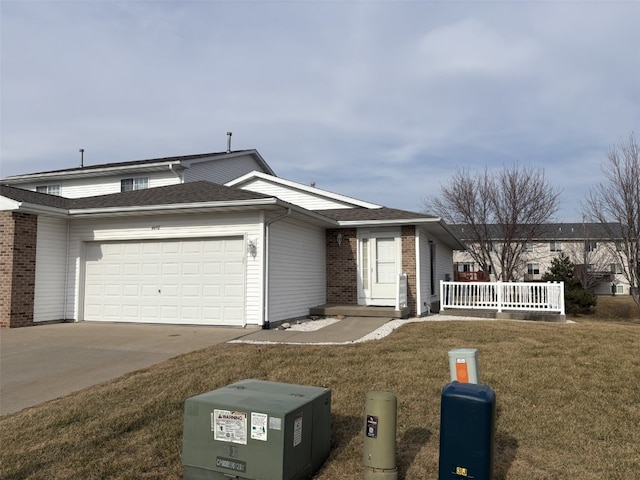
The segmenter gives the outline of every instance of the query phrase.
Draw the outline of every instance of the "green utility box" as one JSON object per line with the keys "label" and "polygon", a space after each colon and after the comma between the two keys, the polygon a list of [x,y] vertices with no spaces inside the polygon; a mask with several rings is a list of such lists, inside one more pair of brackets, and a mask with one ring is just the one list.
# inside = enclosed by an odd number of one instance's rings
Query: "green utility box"
{"label": "green utility box", "polygon": [[185,480],[288,480],[309,479],[322,465],[328,456],[330,448],[330,428],[331,390],[326,388],[253,380],[244,380],[219,389],[187,399],[185,403],[182,457]]}

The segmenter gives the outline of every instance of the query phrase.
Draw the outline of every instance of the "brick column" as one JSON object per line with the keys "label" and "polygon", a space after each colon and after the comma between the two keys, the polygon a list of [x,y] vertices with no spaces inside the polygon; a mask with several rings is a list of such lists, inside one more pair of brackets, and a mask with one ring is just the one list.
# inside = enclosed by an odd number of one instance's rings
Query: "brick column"
{"label": "brick column", "polygon": [[[356,229],[328,229],[326,232],[326,247],[327,303],[352,304],[357,304],[357,240]],[[338,243],[338,234],[342,235],[340,246]]]}
{"label": "brick column", "polygon": [[33,325],[36,259],[37,227],[37,216],[18,212],[0,211],[0,327],[20,327]]}
{"label": "brick column", "polygon": [[417,315],[417,300],[416,296],[417,288],[416,246],[415,239],[417,233],[414,225],[404,226],[401,229],[402,244],[401,242],[402,260],[402,272],[407,274],[407,304],[409,308],[409,314],[412,318]]}

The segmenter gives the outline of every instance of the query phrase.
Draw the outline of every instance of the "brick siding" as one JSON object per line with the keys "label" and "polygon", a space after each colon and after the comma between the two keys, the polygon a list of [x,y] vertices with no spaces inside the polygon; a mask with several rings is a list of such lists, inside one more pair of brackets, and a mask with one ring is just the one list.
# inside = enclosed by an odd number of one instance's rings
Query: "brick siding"
{"label": "brick siding", "polygon": [[[326,232],[326,250],[327,254],[326,263],[327,285],[327,303],[353,304],[357,304],[357,242],[356,229],[328,229]],[[338,234],[342,235],[341,245],[338,245]]]}
{"label": "brick siding", "polygon": [[37,226],[37,216],[18,212],[0,211],[0,327],[6,327],[13,328],[33,325],[36,258]]}
{"label": "brick siding", "polygon": [[416,246],[415,241],[416,233],[415,226],[412,225],[408,226],[403,226],[401,229],[402,272],[407,274],[407,304],[409,308],[409,316],[414,318],[417,314],[417,300],[416,296],[417,288],[416,257]]}

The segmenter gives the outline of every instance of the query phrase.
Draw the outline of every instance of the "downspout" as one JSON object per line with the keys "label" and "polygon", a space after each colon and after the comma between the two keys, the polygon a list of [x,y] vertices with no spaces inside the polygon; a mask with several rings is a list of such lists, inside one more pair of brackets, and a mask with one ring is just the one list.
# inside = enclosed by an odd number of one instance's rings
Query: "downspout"
{"label": "downspout", "polygon": [[422,278],[421,271],[422,273],[421,265],[420,246],[421,248],[420,236],[417,225],[415,231],[415,254],[416,284],[416,317],[422,317],[423,307],[422,290],[421,286]]}
{"label": "downspout", "polygon": [[268,319],[268,305],[269,297],[268,293],[269,289],[269,248],[270,226],[276,222],[284,219],[291,215],[291,208],[287,208],[287,212],[269,221],[264,223],[263,246],[264,257],[263,266],[263,286],[264,284],[263,293],[263,317],[262,328],[268,330],[270,327],[270,323]]}
{"label": "downspout", "polygon": [[[70,220],[68,217],[66,220],[67,225],[66,240],[66,247],[65,270],[64,291],[63,320],[66,322],[68,319],[67,315],[68,293],[69,274],[69,270],[70,234]],[[78,303],[80,300],[78,297]]]}
{"label": "downspout", "polygon": [[184,181],[183,176],[174,169],[174,164],[169,164],[169,170],[176,175],[179,179],[181,184],[185,182]]}

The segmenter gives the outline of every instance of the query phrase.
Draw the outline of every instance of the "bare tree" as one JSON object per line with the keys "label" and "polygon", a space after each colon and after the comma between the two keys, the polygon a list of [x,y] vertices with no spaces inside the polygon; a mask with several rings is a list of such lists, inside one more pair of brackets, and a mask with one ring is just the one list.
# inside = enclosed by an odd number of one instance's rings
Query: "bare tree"
{"label": "bare tree", "polygon": [[483,173],[473,174],[465,169],[457,171],[449,183],[441,188],[440,196],[429,197],[424,200],[425,210],[442,218],[448,223],[465,230],[460,232],[461,239],[465,242],[469,253],[485,272],[492,272],[498,280],[513,281],[524,271],[525,258],[523,254],[528,244],[541,235],[545,226],[557,211],[559,194],[547,181],[542,170],[514,165],[493,174],[486,169]]}
{"label": "bare tree", "polygon": [[618,146],[613,146],[607,151],[605,161],[601,168],[605,180],[593,186],[583,206],[583,214],[592,221],[600,223],[606,232],[611,244],[616,246],[610,250],[622,266],[623,275],[631,287],[631,293],[636,304],[640,310],[640,298],[638,290],[640,283],[640,145],[632,132],[627,141],[621,141]]}

